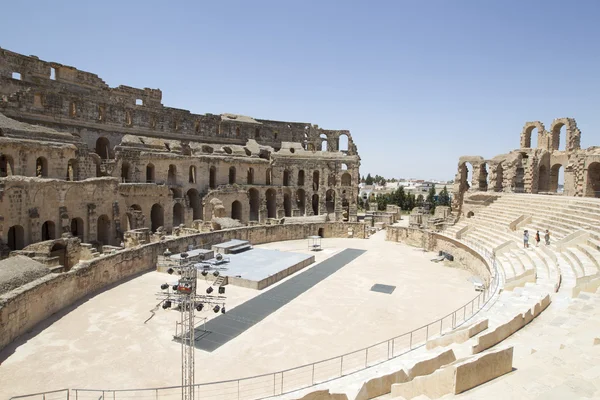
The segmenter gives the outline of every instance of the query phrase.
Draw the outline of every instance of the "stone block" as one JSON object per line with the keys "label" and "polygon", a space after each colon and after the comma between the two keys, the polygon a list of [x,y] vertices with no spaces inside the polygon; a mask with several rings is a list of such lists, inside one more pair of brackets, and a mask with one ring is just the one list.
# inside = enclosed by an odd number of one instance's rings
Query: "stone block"
{"label": "stone block", "polygon": [[480,321],[464,327],[460,328],[440,337],[427,341],[426,346],[428,350],[438,347],[444,347],[454,343],[460,344],[465,342],[472,337],[480,333],[488,328],[488,319]]}
{"label": "stone block", "polygon": [[487,352],[456,363],[451,367],[455,368],[454,394],[458,394],[482,384],[512,371],[513,355],[513,347],[509,347]]}

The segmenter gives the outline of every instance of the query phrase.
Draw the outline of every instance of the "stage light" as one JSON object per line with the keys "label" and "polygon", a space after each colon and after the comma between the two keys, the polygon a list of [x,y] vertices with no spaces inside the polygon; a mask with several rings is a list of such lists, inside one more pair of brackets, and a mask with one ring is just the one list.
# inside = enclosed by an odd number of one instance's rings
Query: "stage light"
{"label": "stage light", "polygon": [[162,285],[160,286],[162,290],[165,290],[169,288],[169,285],[166,283],[162,283],[164,284],[160,284]]}
{"label": "stage light", "polygon": [[175,291],[179,290],[178,289],[178,284],[176,284],[172,286],[172,289]]}
{"label": "stage light", "polygon": [[221,313],[223,314],[227,311],[226,310],[224,305],[221,309]]}
{"label": "stage light", "polygon": [[206,289],[206,293],[209,294],[213,292],[213,288],[212,287],[209,287]]}
{"label": "stage light", "polygon": [[214,276],[217,277],[219,276],[219,271],[216,271],[216,269],[213,273]]}
{"label": "stage light", "polygon": [[198,311],[202,311],[203,307],[203,304],[201,303],[197,305],[196,306],[196,310]]}
{"label": "stage light", "polygon": [[206,277],[208,275],[208,271],[204,270],[201,272],[202,275]]}
{"label": "stage light", "polygon": [[171,307],[171,301],[169,300],[165,300],[162,307],[164,308],[162,309],[166,309]]}
{"label": "stage light", "polygon": [[220,306],[219,305],[215,305],[215,307],[213,309],[214,312],[217,313],[219,312],[220,308]]}
{"label": "stage light", "polygon": [[174,273],[174,269],[172,268],[168,268],[167,272],[170,276],[171,275]]}
{"label": "stage light", "polygon": [[219,294],[224,294],[225,292],[225,287],[221,286],[218,289]]}

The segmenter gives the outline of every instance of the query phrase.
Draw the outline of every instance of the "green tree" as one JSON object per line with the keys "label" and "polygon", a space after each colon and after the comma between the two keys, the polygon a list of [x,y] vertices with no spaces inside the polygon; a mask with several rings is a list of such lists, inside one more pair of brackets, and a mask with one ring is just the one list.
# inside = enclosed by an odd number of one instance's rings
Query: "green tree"
{"label": "green tree", "polygon": [[371,184],[372,186],[374,181],[370,173],[368,173],[367,177],[365,179],[365,184],[370,186]]}
{"label": "green tree", "polygon": [[434,183],[430,189],[429,189],[427,197],[426,202],[430,204],[430,210],[432,214],[434,213],[436,205],[436,192],[435,185]]}
{"label": "green tree", "polygon": [[422,207],[424,203],[424,196],[421,194],[419,194],[416,199],[416,206],[418,207]]}
{"label": "green tree", "polygon": [[438,205],[443,206],[450,206],[450,197],[447,188],[447,186],[444,186],[442,190],[438,196]]}

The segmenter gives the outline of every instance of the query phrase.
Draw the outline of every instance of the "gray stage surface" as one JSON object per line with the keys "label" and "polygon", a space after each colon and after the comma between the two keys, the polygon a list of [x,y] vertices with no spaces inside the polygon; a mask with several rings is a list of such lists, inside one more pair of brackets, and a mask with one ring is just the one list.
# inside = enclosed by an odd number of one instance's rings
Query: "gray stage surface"
{"label": "gray stage surface", "polygon": [[196,328],[196,348],[211,352],[242,333],[307,290],[334,273],[356,258],[363,254],[366,250],[347,249],[325,260],[319,264],[293,277],[277,286],[207,322],[205,327],[206,331],[201,328]]}
{"label": "gray stage surface", "polygon": [[285,269],[315,257],[313,255],[258,248],[254,248],[238,254],[228,254],[223,257],[230,257],[230,263],[226,264],[222,264],[219,266],[227,268],[221,272],[224,275],[234,277],[238,276],[244,279],[252,281],[260,281]]}

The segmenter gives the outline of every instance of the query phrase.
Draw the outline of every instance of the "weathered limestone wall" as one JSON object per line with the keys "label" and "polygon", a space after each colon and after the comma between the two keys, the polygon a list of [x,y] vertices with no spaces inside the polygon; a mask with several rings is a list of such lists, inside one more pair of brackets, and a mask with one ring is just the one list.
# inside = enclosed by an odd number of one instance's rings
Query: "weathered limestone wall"
{"label": "weathered limestone wall", "polygon": [[38,323],[87,296],[92,295],[112,284],[120,282],[137,274],[155,268],[159,256],[168,248],[173,252],[185,251],[189,246],[206,247],[233,239],[249,240],[252,244],[258,244],[276,241],[303,239],[310,235],[315,235],[321,232],[324,237],[336,237],[347,238],[349,228],[354,230],[354,238],[366,238],[366,225],[359,223],[331,223],[263,226],[249,227],[198,234],[179,238],[165,242],[159,242],[121,251],[115,254],[80,263],[76,267],[65,273],[48,275],[31,282],[0,297],[0,350],[24,333],[31,329]]}

